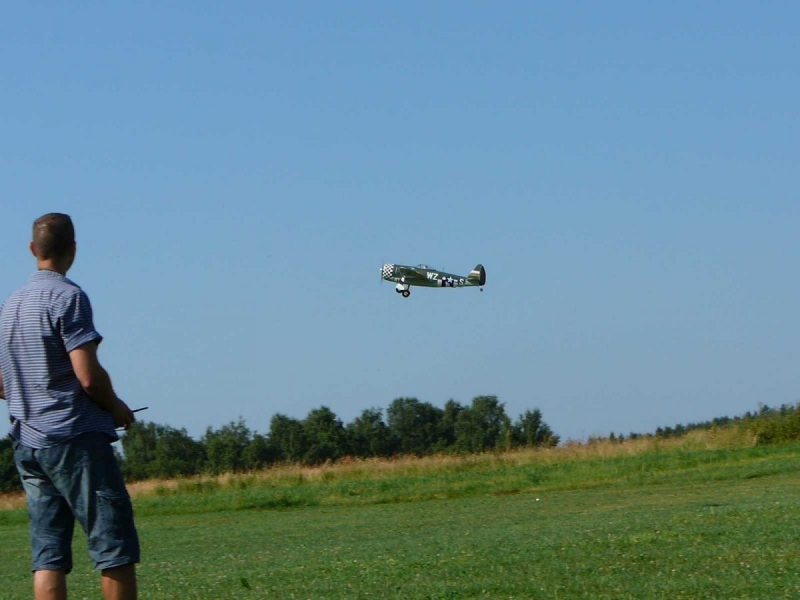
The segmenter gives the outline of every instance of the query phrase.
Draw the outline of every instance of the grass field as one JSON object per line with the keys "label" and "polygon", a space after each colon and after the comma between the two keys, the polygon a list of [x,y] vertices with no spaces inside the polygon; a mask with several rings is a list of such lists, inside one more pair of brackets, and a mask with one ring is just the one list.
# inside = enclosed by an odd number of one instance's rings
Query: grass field
{"label": "grass field", "polygon": [[[661,598],[746,599],[800,598],[800,478],[796,464],[800,446],[729,447],[698,438],[667,444],[600,445],[493,456],[353,463],[313,469],[285,468],[254,475],[180,482],[157,482],[133,487],[144,556],[139,570],[142,599],[207,598],[397,599],[526,598]],[[0,598],[30,598],[28,536],[24,510],[0,511]],[[84,538],[75,542],[76,568],[70,578],[71,598],[98,598],[98,580],[86,555]]]}

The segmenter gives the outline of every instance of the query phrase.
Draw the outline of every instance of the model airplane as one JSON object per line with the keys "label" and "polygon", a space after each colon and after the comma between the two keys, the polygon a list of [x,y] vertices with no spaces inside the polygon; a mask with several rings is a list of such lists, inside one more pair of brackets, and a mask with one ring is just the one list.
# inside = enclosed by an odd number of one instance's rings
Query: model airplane
{"label": "model airplane", "polygon": [[397,282],[396,292],[406,298],[410,296],[410,286],[437,287],[459,287],[480,286],[481,292],[486,281],[486,271],[480,263],[466,277],[443,272],[422,264],[413,267],[388,263],[382,266],[381,275],[382,280]]}

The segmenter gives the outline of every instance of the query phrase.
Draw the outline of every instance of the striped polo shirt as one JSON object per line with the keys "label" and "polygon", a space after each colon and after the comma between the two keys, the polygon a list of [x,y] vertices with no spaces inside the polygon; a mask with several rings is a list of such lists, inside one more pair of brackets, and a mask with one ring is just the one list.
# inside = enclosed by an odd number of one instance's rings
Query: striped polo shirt
{"label": "striped polo shirt", "polygon": [[9,296],[0,309],[0,364],[11,423],[10,436],[29,448],[42,448],[61,443],[86,432],[105,432],[114,440],[118,439],[110,413],[100,408],[87,394],[76,377],[68,353],[89,342],[101,343],[102,337],[94,327],[91,306],[87,295],[75,283],[54,271],[40,270],[31,276],[28,283]]}

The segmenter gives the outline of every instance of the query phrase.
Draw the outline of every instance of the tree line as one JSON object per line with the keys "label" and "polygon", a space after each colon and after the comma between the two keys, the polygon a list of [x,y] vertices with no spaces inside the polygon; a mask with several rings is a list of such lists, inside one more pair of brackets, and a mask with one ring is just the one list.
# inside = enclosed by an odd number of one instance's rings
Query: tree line
{"label": "tree line", "polygon": [[[143,421],[135,422],[122,437],[123,453],[118,455],[127,479],[135,480],[257,470],[279,463],[318,464],[346,457],[370,458],[441,453],[474,453],[528,447],[554,447],[561,441],[543,420],[540,409],[526,411],[513,423],[505,413],[504,406],[495,396],[479,396],[467,407],[451,400],[442,408],[411,398],[398,398],[385,410],[374,408],[365,410],[352,422],[345,424],[326,406],[311,410],[305,419],[296,419],[280,414],[272,416],[269,433],[263,435],[249,429],[242,419],[215,429],[209,427],[200,439],[194,440],[185,430]],[[734,417],[722,417],[703,422],[659,428],[653,433],[629,433],[627,439],[642,437],[679,437],[695,430],[734,427],[754,433],[758,445],[800,441],[800,404],[771,407],[762,404],[757,411]],[[0,493],[22,489],[14,464],[11,439],[0,437]],[[623,442],[627,436],[612,434],[607,439]]]}
{"label": "tree line", "polygon": [[757,411],[748,411],[742,415],[732,417],[728,416],[718,417],[705,421],[659,427],[652,433],[630,433],[627,437],[622,434],[616,434],[612,432],[608,438],[600,437],[590,437],[589,442],[607,439],[611,441],[623,442],[627,439],[633,440],[644,437],[663,439],[680,438],[693,431],[706,431],[727,428],[736,428],[747,431],[755,435],[757,443],[764,444],[790,442],[800,440],[800,404],[784,404],[778,407],[774,407],[761,403]]}
{"label": "tree line", "polygon": [[[122,436],[122,452],[119,456],[126,479],[130,481],[147,479],[252,471],[283,463],[316,465],[346,457],[363,458],[410,455],[421,456],[439,453],[476,453],[527,447],[554,447],[561,440],[545,422],[539,409],[527,410],[513,422],[496,396],[478,396],[467,406],[450,399],[442,408],[415,398],[396,398],[385,411],[378,408],[365,409],[351,422],[344,424],[330,408],[323,406],[311,410],[303,420],[280,414],[271,417],[269,433],[263,434],[251,430],[241,418],[216,429],[208,427],[200,439],[191,438],[186,430],[144,421],[136,421]],[[0,441],[0,492],[20,489],[9,439]]]}

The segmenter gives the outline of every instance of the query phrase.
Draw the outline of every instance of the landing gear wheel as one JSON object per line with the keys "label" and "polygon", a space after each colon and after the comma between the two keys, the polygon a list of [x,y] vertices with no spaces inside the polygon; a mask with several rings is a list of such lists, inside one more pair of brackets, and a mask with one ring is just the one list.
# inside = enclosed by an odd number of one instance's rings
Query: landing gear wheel
{"label": "landing gear wheel", "polygon": [[401,293],[404,298],[408,298],[410,295],[410,291],[408,290],[403,290]]}

